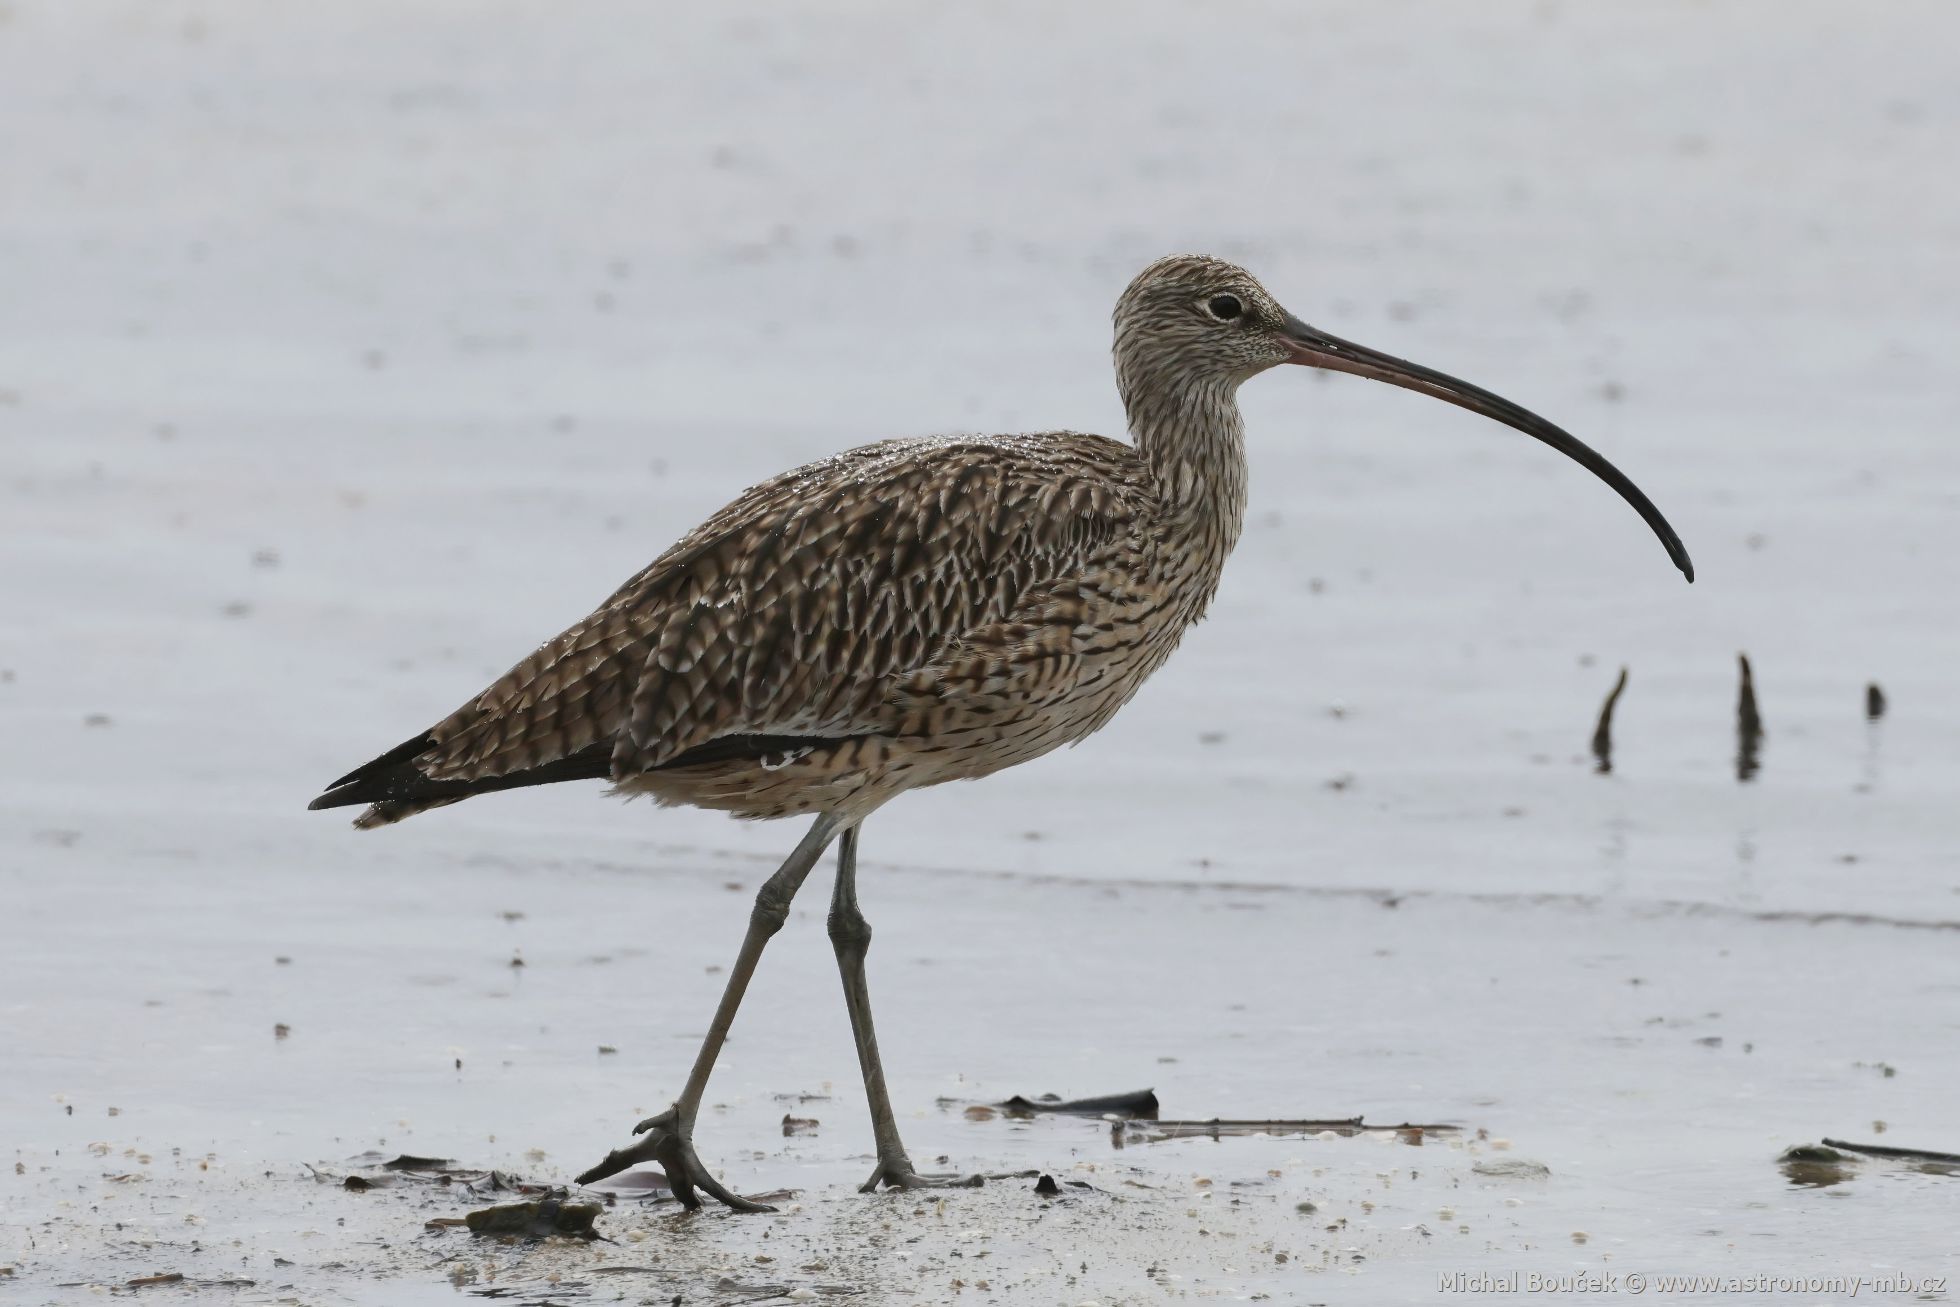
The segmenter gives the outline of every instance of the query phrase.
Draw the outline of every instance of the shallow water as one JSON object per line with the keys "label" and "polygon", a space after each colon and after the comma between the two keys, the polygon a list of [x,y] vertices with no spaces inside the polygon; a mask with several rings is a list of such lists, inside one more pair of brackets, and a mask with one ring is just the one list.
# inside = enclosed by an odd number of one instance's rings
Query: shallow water
{"label": "shallow water", "polygon": [[[420,1303],[508,1286],[528,1300],[733,1301],[771,1284],[917,1302],[1427,1301],[1461,1273],[1957,1275],[1953,1176],[1871,1161],[1826,1186],[1777,1166],[1783,1149],[1827,1137],[1959,1151],[1960,855],[1955,837],[1960,491],[1949,368],[1960,342],[1952,11],[1942,6],[1479,6],[1406,19],[1371,6],[986,12],[521,10],[350,3],[312,11],[16,0],[0,11],[0,118],[14,199],[0,208],[0,904],[0,1117],[18,1165],[0,1178],[2,1295],[60,1303],[152,1273],[252,1282],[234,1301]],[[1108,303],[1144,259],[1193,246],[1243,258],[1303,318],[1492,386],[1568,425],[1630,471],[1681,528],[1701,578],[1686,588],[1624,505],[1516,433],[1358,381],[1275,375],[1247,387],[1254,509],[1212,617],[1102,737],[987,782],[907,797],[867,826],[862,860],[882,1042],[914,1157],[1089,1183],[1045,1205],[1024,1179],[946,1195],[857,1197],[870,1139],[814,885],[769,955],[711,1089],[701,1152],[743,1191],[795,1190],[781,1215],[748,1219],[619,1205],[599,1225],[617,1243],[489,1246],[422,1226],[473,1204],[451,1187],[337,1188],[355,1157],[410,1151],[550,1182],[577,1174],[677,1091],[760,881],[796,832],[603,801],[591,786],[487,798],[370,836],[301,807],[323,782],[449,709],[752,478],[856,441],[929,429],[1120,428],[1105,355]],[[968,1119],[968,1104],[1152,1087],[1171,1119],[1318,1117],[1455,1124],[1456,1135],[1161,1140],[1082,1119]],[[1753,780],[1736,779],[1737,651],[1749,653],[1765,732]],[[1612,775],[1595,775],[1587,740],[1621,665]],[[1731,1301],[1691,1287],[1649,1301]]]}
{"label": "shallow water", "polygon": [[[197,866],[194,888],[164,873],[126,881],[111,912],[87,875],[47,884],[17,921],[13,963],[39,997],[16,1007],[18,1084],[64,1087],[8,1106],[30,1138],[8,1204],[31,1238],[21,1268],[60,1283],[177,1270],[195,1279],[253,1278],[257,1293],[361,1297],[360,1283],[386,1275],[389,1299],[457,1272],[523,1285],[621,1262],[648,1265],[691,1294],[730,1269],[792,1284],[907,1287],[933,1302],[961,1277],[1034,1294],[1086,1256],[1080,1295],[1126,1301],[1171,1274],[1190,1292],[1317,1294],[1365,1278],[1368,1300],[1430,1292],[1447,1270],[1840,1271],[1854,1242],[1861,1267],[1941,1274],[1953,1179],[1874,1162],[1827,1189],[1796,1187],[1775,1164],[1783,1147],[1829,1135],[1926,1142],[1945,1130],[1944,1054],[1924,1020],[1949,994],[1954,931],[1758,920],[1734,913],[1435,895],[1397,901],[1305,889],[1099,883],[1004,874],[879,874],[873,976],[903,1124],[915,1156],[993,1172],[1033,1167],[1096,1187],[1044,1207],[1025,1179],[926,1199],[852,1194],[870,1166],[868,1131],[814,896],[772,948],[713,1086],[700,1143],[742,1191],[797,1190],[785,1215],[745,1219],[614,1208],[599,1227],[624,1243],[524,1253],[421,1230],[422,1220],[495,1200],[404,1184],[355,1195],[332,1184],[359,1154],[417,1153],[560,1182],[624,1140],[629,1123],[665,1104],[718,989],[716,924],[732,941],[761,864],[672,850],[628,868],[567,859],[517,841],[501,856],[372,854],[329,875],[273,877],[258,859],[97,848],[105,862]],[[966,1106],[1050,1090],[1084,1093],[1152,1083],[1169,1117],[1349,1117],[1455,1123],[1464,1131],[1411,1147],[1395,1134],[1167,1140],[1090,1119],[970,1119]],[[1486,1175],[1478,1167],[1536,1163],[1547,1176]],[[783,1137],[782,1117],[817,1119],[815,1134]],[[968,1273],[974,1244],[992,1251],[985,1273]]]}

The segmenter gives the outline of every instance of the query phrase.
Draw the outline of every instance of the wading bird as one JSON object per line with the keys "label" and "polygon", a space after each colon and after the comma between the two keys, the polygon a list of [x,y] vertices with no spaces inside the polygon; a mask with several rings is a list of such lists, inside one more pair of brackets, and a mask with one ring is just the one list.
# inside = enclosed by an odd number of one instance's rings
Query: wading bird
{"label": "wading bird", "polygon": [[724,810],[744,818],[815,817],[806,835],[761,889],[714,1019],[678,1101],[635,1129],[642,1138],[579,1178],[588,1183],[641,1160],[659,1161],[684,1204],[697,1206],[696,1186],[735,1209],[758,1209],[717,1182],[697,1158],[692,1136],[708,1078],[766,942],[782,927],[797,889],[834,840],[840,849],[828,921],[872,1118],[878,1164],[863,1190],[957,1182],[916,1172],[898,1135],[879,1057],[865,975],[870,932],[854,887],[858,834],[866,817],[907,789],[984,776],[1086,738],[1110,720],[1204,614],[1242,527],[1249,480],[1237,388],[1270,367],[1292,363],[1375,378],[1478,412],[1545,442],[1591,470],[1638,510],[1690,581],[1693,567],[1677,535],[1644,493],[1599,454],[1544,419],[1483,389],[1314,329],[1286,312],[1248,272],[1212,257],[1174,256],[1149,265],[1124,291],[1114,312],[1114,366],[1133,444],[1077,433],[886,440],[813,463],[752,487],[451,716],[337,781],[310,806],[370,805],[354,824],[370,829],[482,793],[564,781],[609,780],[617,793]]}

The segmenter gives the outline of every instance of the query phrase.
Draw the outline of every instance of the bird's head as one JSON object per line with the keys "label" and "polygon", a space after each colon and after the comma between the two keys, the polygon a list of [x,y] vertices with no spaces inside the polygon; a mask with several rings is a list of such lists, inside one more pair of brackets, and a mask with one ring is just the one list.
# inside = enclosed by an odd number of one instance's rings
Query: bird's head
{"label": "bird's head", "polygon": [[1114,316],[1118,373],[1131,369],[1140,383],[1150,374],[1231,387],[1289,359],[1284,333],[1290,316],[1248,272],[1228,262],[1202,255],[1177,255],[1158,260],[1139,273],[1119,299]]}
{"label": "bird's head", "polygon": [[1645,494],[1605,458],[1562,429],[1518,405],[1478,386],[1315,329],[1288,312],[1248,272],[1226,261],[1198,254],[1162,258],[1141,271],[1120,297],[1115,312],[1115,355],[1119,386],[1136,422],[1142,410],[1168,403],[1228,401],[1239,384],[1277,365],[1291,363],[1372,378],[1455,404],[1535,437],[1583,465],[1619,493],[1649,524],[1687,580],[1693,581],[1693,565],[1677,534]]}

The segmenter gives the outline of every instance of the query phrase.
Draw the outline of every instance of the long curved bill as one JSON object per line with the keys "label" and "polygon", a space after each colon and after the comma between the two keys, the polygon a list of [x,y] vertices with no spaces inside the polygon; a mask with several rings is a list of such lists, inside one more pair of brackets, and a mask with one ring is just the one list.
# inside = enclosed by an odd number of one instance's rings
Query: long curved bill
{"label": "long curved bill", "polygon": [[1493,419],[1536,438],[1578,462],[1608,484],[1640,514],[1661,541],[1675,565],[1691,583],[1694,578],[1693,563],[1675,531],[1645,493],[1609,461],[1569,433],[1533,413],[1489,391],[1425,367],[1361,346],[1318,330],[1289,316],[1283,328],[1293,363],[1372,378],[1428,395]]}

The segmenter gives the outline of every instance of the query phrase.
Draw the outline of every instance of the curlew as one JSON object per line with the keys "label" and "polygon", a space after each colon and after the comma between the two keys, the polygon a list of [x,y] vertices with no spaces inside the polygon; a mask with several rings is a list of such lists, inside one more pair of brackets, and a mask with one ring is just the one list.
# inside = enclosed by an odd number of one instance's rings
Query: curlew
{"label": "curlew", "polygon": [[1248,477],[1238,387],[1286,362],[1375,378],[1453,403],[1529,434],[1583,464],[1640,512],[1689,581],[1693,567],[1678,537],[1652,502],[1612,464],[1562,429],[1487,390],[1313,329],[1289,314],[1245,270],[1211,257],[1173,256],[1146,267],[1121,295],[1114,313],[1115,370],[1133,444],[1077,432],[887,440],[800,467],[751,488],[450,716],[332,784],[310,807],[369,805],[354,824],[370,829],[482,793],[564,781],[609,780],[617,793],[723,810],[744,818],[814,817],[801,842],[761,888],[712,1023],[677,1102],[635,1128],[639,1140],[579,1177],[587,1183],[645,1159],[660,1163],[683,1204],[698,1206],[697,1187],[733,1209],[762,1209],[723,1187],[700,1162],[692,1137],[707,1080],[767,941],[782,927],[797,889],[834,841],[839,855],[828,921],[871,1115],[878,1164],[862,1190],[961,1182],[916,1171],[899,1136],[881,1067],[864,967],[872,931],[857,905],[857,837],[867,816],[909,789],[984,776],[1084,739],[1110,720],[1204,614],[1243,525]]}

